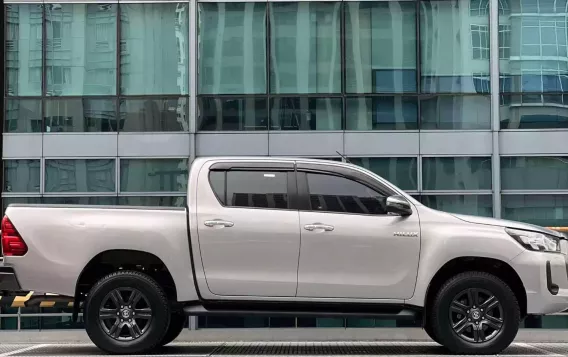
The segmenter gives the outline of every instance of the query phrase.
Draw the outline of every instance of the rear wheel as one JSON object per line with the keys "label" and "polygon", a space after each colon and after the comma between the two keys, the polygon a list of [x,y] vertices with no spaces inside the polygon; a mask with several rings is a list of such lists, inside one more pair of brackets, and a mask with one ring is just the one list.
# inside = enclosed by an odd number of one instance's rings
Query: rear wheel
{"label": "rear wheel", "polygon": [[90,338],[96,346],[108,353],[117,354],[132,354],[148,352],[158,346],[166,334],[170,321],[170,305],[165,293],[156,281],[147,275],[134,271],[119,271],[105,277],[95,284],[88,295],[85,307],[85,320],[86,330]]}
{"label": "rear wheel", "polygon": [[187,320],[187,316],[183,312],[179,313],[176,312],[171,315],[170,323],[167,331],[160,345],[164,346],[172,342],[179,336],[183,329]]}
{"label": "rear wheel", "polygon": [[497,277],[487,273],[479,272],[466,272],[453,277],[443,285],[435,299],[431,311],[430,321],[433,333],[438,338],[440,343],[454,353],[461,354],[497,354],[509,346],[514,339],[518,331],[520,322],[520,308],[517,298],[509,286]]}

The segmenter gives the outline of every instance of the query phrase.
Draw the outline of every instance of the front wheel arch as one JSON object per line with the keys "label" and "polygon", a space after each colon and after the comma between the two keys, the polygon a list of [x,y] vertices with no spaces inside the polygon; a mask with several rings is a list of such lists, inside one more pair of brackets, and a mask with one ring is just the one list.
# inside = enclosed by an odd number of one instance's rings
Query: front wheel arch
{"label": "front wheel arch", "polygon": [[423,327],[428,323],[429,309],[432,305],[437,292],[450,278],[464,272],[475,271],[488,273],[496,276],[510,286],[519,303],[522,320],[527,316],[527,299],[526,290],[518,274],[510,265],[503,261],[497,259],[481,257],[466,257],[458,257],[451,260],[444,264],[436,273],[431,280],[426,291],[424,302]]}

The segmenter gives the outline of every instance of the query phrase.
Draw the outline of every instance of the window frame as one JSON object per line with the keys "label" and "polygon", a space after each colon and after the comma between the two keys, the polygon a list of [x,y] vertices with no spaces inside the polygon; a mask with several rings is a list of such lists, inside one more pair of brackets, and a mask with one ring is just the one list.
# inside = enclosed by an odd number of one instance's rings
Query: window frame
{"label": "window frame", "polygon": [[389,213],[381,214],[373,214],[329,211],[322,211],[312,210],[311,205],[307,174],[319,174],[338,177],[353,181],[379,193],[387,197],[400,194],[392,189],[368,176],[353,169],[339,166],[335,166],[323,164],[303,163],[298,163],[296,167],[297,171],[297,181],[299,201],[300,206],[299,210],[306,212],[314,212],[331,214],[354,215],[358,216],[379,217],[387,216]]}
{"label": "window frame", "polygon": [[[278,162],[274,163],[262,162],[253,162],[249,163],[237,162],[219,162],[211,165],[207,174],[207,179],[208,187],[221,207],[228,209],[255,209],[281,211],[299,210],[299,205],[298,192],[295,165],[290,162]],[[229,205],[221,200],[214,189],[211,180],[211,174],[214,172],[222,172],[224,175],[224,190],[226,193],[227,187],[227,173],[232,171],[235,172],[281,172],[286,173],[288,204],[287,208],[254,207],[244,206],[235,206]]]}

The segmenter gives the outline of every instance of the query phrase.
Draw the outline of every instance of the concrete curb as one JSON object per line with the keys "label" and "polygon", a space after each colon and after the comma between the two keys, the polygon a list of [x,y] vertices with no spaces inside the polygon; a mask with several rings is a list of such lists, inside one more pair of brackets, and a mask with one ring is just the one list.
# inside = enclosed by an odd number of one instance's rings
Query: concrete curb
{"label": "concrete curb", "polygon": [[[313,328],[309,329],[299,328],[288,329],[284,328],[276,329],[219,329],[185,330],[175,342],[262,342],[275,341],[289,342],[296,341],[300,342],[311,341],[325,342],[350,341],[431,341],[424,331],[419,328],[351,328],[347,329],[333,328]],[[35,343],[65,343],[69,344],[76,343],[90,343],[88,336],[83,330],[48,330],[44,331],[0,331],[0,344]],[[553,342],[564,343],[568,342],[568,330],[538,329],[521,329],[517,335],[516,342],[536,343],[541,342]]]}

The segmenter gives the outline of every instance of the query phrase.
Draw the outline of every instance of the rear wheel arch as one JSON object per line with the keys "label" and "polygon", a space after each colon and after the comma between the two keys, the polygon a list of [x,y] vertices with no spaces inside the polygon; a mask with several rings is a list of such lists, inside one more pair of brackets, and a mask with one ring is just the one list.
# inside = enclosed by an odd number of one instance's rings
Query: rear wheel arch
{"label": "rear wheel arch", "polygon": [[98,254],[88,262],[79,275],[76,283],[74,301],[74,312],[78,313],[80,303],[84,300],[85,296],[96,282],[107,275],[120,270],[130,270],[143,272],[157,281],[162,287],[171,301],[177,301],[177,291],[175,283],[171,274],[166,265],[160,258],[153,254],[148,252],[124,249],[118,249],[104,251]]}
{"label": "rear wheel arch", "polygon": [[521,319],[527,316],[527,298],[526,291],[521,279],[515,270],[507,263],[498,259],[482,257],[471,257],[465,256],[455,258],[445,263],[436,273],[432,278],[426,290],[424,304],[423,325],[427,324],[427,319],[430,314],[426,312],[431,307],[436,296],[437,291],[452,277],[464,272],[475,271],[488,273],[496,276],[508,285],[515,294],[519,303],[521,311]]}

